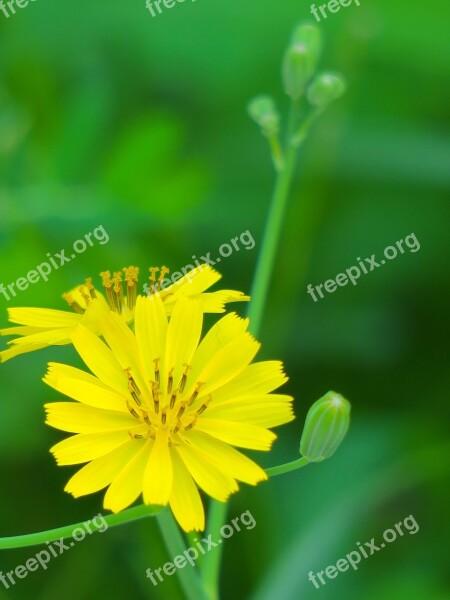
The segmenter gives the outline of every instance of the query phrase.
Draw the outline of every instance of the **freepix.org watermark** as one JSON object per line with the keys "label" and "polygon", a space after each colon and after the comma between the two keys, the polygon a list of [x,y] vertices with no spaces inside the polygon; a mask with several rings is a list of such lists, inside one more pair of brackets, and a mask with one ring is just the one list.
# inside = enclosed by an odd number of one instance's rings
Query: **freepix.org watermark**
{"label": "freepix.org watermark", "polygon": [[310,283],[307,287],[307,292],[315,302],[324,298],[324,294],[322,290],[330,294],[335,292],[338,288],[346,286],[349,282],[355,286],[363,273],[365,275],[386,264],[386,260],[394,260],[399,254],[403,254],[408,250],[413,254],[422,248],[415,234],[412,233],[403,239],[396,242],[395,247],[394,245],[386,247],[383,254],[384,258],[378,260],[375,254],[370,257],[363,260],[359,257],[357,258],[358,264],[347,268],[345,272],[339,273],[334,279],[330,279],[321,284],[314,286]]}
{"label": "freepix.org watermark", "polygon": [[222,259],[230,257],[235,252],[239,252],[243,247],[246,250],[251,250],[255,247],[256,243],[250,231],[250,229],[231,239],[230,242],[223,243],[218,249],[218,256],[211,258],[212,252],[208,252],[205,256],[200,256],[200,261],[196,255],[191,256],[194,264],[187,264],[178,271],[174,271],[170,277],[166,277],[157,283],[151,286],[146,283],[143,287],[144,293],[151,297],[158,294],[158,292],[167,288],[174,284],[183,277],[185,276],[190,280],[188,273],[196,268],[201,268],[203,266],[213,266],[221,262]]}
{"label": "freepix.org watermark", "polygon": [[59,541],[47,542],[47,549],[37,553],[26,561],[24,565],[19,565],[14,569],[6,573],[0,572],[0,580],[6,589],[16,585],[17,581],[26,578],[30,572],[35,572],[41,568],[47,571],[50,561],[55,558],[74,547],[76,543],[83,541],[87,536],[97,532],[102,533],[108,529],[108,525],[105,518],[100,514],[87,521],[81,526],[75,528],[72,532],[72,538],[67,540],[63,537]]}
{"label": "freepix.org watermark", "polygon": [[[150,12],[153,18],[158,14],[162,14],[163,11],[162,4],[165,9],[170,9],[174,7],[179,3],[183,3],[187,0],[146,0],[146,7]],[[197,0],[191,0],[191,2],[195,2]]]}
{"label": "freepix.org watermark", "polygon": [[308,578],[317,590],[322,586],[326,585],[327,581],[325,577],[330,580],[334,579],[341,573],[348,571],[350,567],[355,571],[358,570],[362,558],[366,559],[373,555],[377,552],[386,547],[386,543],[390,544],[397,540],[399,535],[401,538],[407,532],[411,535],[416,534],[419,530],[419,526],[414,517],[410,515],[403,520],[395,524],[395,528],[386,529],[383,534],[383,541],[377,544],[374,538],[363,544],[357,542],[358,549],[356,549],[347,554],[345,558],[341,558],[336,562],[336,566],[332,565],[328,566],[323,570],[317,572],[309,571]]}
{"label": "freepix.org watermark", "polygon": [[232,519],[231,524],[226,524],[221,527],[220,532],[221,537],[214,541],[210,533],[207,537],[200,540],[194,538],[194,542],[195,546],[188,548],[181,554],[174,557],[173,561],[165,563],[162,567],[152,570],[149,567],[146,571],[146,577],[150,579],[153,585],[155,586],[164,581],[163,573],[168,576],[175,574],[176,570],[185,568],[188,564],[194,568],[199,557],[216,548],[225,540],[231,538],[235,532],[239,532],[242,530],[241,525],[247,530],[251,530],[256,526],[256,522],[250,511],[246,510],[239,517]]}
{"label": "freepix.org watermark", "polygon": [[0,9],[6,18],[8,18],[12,15],[16,15],[16,7],[21,9],[27,7],[29,3],[29,1],[33,2],[36,0],[11,0],[3,1],[5,0],[0,0]]}
{"label": "freepix.org watermark", "polygon": [[318,23],[322,20],[322,18],[326,19],[329,14],[334,14],[340,11],[342,7],[346,8],[353,4],[360,8],[360,0],[329,0],[328,2],[318,6],[317,7],[315,3],[311,5],[311,14],[313,14]]}
{"label": "freepix.org watermark", "polygon": [[25,291],[30,285],[38,282],[41,280],[48,281],[49,276],[53,269],[56,270],[67,263],[76,258],[78,254],[84,253],[88,247],[93,247],[96,241],[101,245],[106,244],[109,240],[109,236],[103,226],[99,226],[92,232],[85,234],[83,238],[78,240],[73,243],[72,248],[73,252],[68,257],[64,249],[54,255],[47,253],[48,262],[43,262],[27,273],[26,276],[19,277],[16,281],[8,284],[0,283],[0,292],[9,302],[12,297],[17,297],[17,291]]}

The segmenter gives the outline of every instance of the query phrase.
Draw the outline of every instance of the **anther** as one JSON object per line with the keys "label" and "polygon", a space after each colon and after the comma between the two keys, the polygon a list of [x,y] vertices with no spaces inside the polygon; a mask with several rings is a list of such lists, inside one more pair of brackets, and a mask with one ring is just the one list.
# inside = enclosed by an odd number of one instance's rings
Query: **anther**
{"label": "anther", "polygon": [[84,314],[85,311],[83,309],[79,304],[80,303],[76,302],[70,294],[66,293],[62,295],[63,299],[69,304],[74,311],[75,312],[79,314]]}
{"label": "anther", "polygon": [[133,408],[130,404],[130,403],[127,402],[127,407],[129,411],[135,418],[139,419],[139,415]]}

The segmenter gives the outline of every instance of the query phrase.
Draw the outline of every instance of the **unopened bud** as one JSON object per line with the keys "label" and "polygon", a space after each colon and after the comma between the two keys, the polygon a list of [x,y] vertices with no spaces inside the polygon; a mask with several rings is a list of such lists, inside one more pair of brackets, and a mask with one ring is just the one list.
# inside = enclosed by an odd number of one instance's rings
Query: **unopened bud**
{"label": "unopened bud", "polygon": [[306,85],[311,78],[314,72],[314,61],[311,52],[305,44],[297,43],[287,49],[283,62],[282,71],[283,83],[286,94],[295,100],[299,98],[303,95]]}
{"label": "unopened bud", "polygon": [[301,454],[311,462],[319,462],[333,455],[343,440],[348,430],[350,421],[350,403],[342,396],[334,392],[329,392],[313,404],[307,415],[304,429],[301,440],[300,449]]}
{"label": "unopened bud", "polygon": [[280,119],[278,112],[273,99],[269,96],[258,96],[251,101],[248,106],[248,112],[250,116],[261,128],[264,134],[269,137],[277,135],[279,131]]}
{"label": "unopened bud", "polygon": [[321,32],[317,26],[310,24],[305,24],[297,27],[294,32],[292,38],[292,46],[301,45],[305,46],[310,53],[314,67],[314,71],[319,60],[322,48],[322,43]]}
{"label": "unopened bud", "polygon": [[320,73],[307,88],[307,99],[311,105],[319,109],[324,109],[335,100],[345,93],[345,82],[341,75],[332,73]]}

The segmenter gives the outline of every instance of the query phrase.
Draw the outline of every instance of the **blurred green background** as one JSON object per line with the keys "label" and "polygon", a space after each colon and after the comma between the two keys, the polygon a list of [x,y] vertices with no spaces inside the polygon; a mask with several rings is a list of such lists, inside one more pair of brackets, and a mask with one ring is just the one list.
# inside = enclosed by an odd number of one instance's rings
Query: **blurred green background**
{"label": "blurred green background", "polygon": [[[272,480],[256,489],[245,488],[231,500],[230,519],[250,509],[258,525],[231,538],[224,547],[223,597],[254,600],[335,599],[444,600],[450,597],[448,565],[448,339],[448,239],[450,175],[448,125],[449,71],[448,32],[450,12],[448,1],[402,2],[362,0],[360,9],[353,4],[319,24],[326,40],[322,66],[345,73],[349,92],[319,121],[302,152],[261,335],[264,358],[283,358],[291,380],[285,390],[295,395],[298,420],[281,430],[273,454],[261,458],[265,467],[295,458],[307,408],[330,388],[342,393],[353,402],[353,423],[344,445],[330,461]],[[168,264],[173,271],[226,242],[249,229],[257,244],[222,260],[223,287],[249,291],[274,180],[266,144],[245,112],[248,100],[259,92],[273,93],[285,113],[288,103],[282,92],[279,74],[282,55],[295,23],[309,17],[309,4],[299,1],[187,1],[153,19],[142,1],[124,4],[99,0],[64,2],[38,0],[8,19],[0,12],[0,284],[13,281],[101,224],[111,237],[107,245],[98,244],[9,303],[0,295],[0,327],[7,326],[7,306],[65,307],[60,294],[105,269]],[[42,404],[59,396],[41,382],[48,360],[77,361],[71,348],[54,348],[14,359],[0,367],[0,537],[37,531],[93,517],[101,511],[101,494],[75,501],[62,490],[74,468],[57,468],[47,449],[65,435],[45,427]],[[95,535],[7,591],[0,584],[0,598],[37,599],[147,598],[176,599],[181,597],[174,576],[154,589],[144,572],[168,561],[155,521],[149,520]],[[421,243],[420,253],[408,253],[315,304],[306,293],[306,285],[320,283],[414,232]],[[308,572],[321,570],[411,514],[421,526],[416,536],[405,536],[317,591],[307,579]],[[9,571],[39,551],[39,547],[0,553],[0,570]]]}

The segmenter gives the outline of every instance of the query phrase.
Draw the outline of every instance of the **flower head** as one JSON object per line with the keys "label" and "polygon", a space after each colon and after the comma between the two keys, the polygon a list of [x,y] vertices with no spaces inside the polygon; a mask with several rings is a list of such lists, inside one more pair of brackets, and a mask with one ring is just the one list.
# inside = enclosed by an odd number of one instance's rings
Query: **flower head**
{"label": "flower head", "polygon": [[[98,326],[91,310],[96,301],[120,315],[124,322],[130,325],[134,319],[136,300],[138,296],[138,284],[139,268],[129,267],[112,274],[108,271],[101,272],[104,294],[95,288],[90,277],[87,282],[62,295],[74,312],[40,308],[8,308],[9,321],[19,326],[0,329],[0,336],[15,335],[20,336],[7,343],[11,348],[0,353],[0,362],[4,362],[18,355],[54,345],[65,345],[71,343],[71,334],[76,326],[81,323],[98,333]],[[181,297],[186,296],[199,299],[202,310],[207,313],[220,313],[225,311],[224,305],[230,302],[248,301],[249,297],[240,292],[232,290],[223,290],[210,293],[206,291],[222,277],[208,265],[201,265],[173,283],[166,276],[169,272],[168,267],[150,267],[150,282],[143,285],[144,294],[151,296],[158,295],[162,299],[166,312],[170,315],[177,300]]]}
{"label": "flower head", "polygon": [[71,478],[65,489],[76,498],[108,487],[104,500],[104,508],[118,512],[131,505],[141,494],[147,505],[168,505],[185,531],[204,530],[204,511],[198,488],[221,502],[238,490],[238,481],[253,485],[268,478],[265,471],[236,448],[269,451],[276,436],[270,429],[294,419],[291,396],[270,393],[286,381],[281,362],[274,361],[251,363],[261,346],[247,331],[248,321],[231,313],[220,319],[200,342],[203,318],[201,300],[183,297],[175,304],[169,321],[162,297],[157,295],[152,298],[138,296],[134,319],[134,334],[117,313],[103,310],[98,303],[95,309],[104,341],[81,324],[72,334],[74,346],[93,375],[66,365],[51,363],[44,381],[55,389],[77,401],[46,404],[47,423],[53,427],[75,434],[54,446],[51,450],[60,466],[88,463]]}

